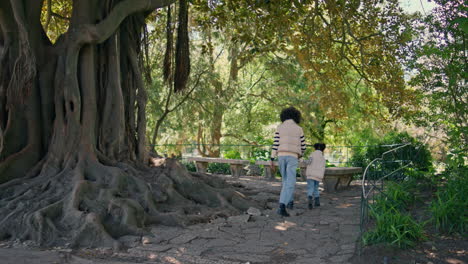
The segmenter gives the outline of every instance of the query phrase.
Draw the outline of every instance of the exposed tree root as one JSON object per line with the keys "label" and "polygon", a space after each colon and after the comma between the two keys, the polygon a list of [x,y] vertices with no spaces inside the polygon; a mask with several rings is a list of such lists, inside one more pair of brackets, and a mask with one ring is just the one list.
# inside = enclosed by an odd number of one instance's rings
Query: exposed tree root
{"label": "exposed tree root", "polygon": [[44,167],[38,176],[19,182],[0,185],[0,240],[7,239],[31,240],[42,246],[69,245],[73,247],[119,247],[118,238],[127,235],[141,236],[150,232],[148,228],[151,224],[173,225],[185,225],[207,221],[212,217],[232,215],[255,205],[240,193],[235,191],[229,184],[220,179],[197,173],[189,173],[184,167],[174,160],[164,160],[161,165],[146,172],[130,170],[112,166],[106,166],[88,157],[88,159],[78,161],[73,168],[66,168],[59,172],[51,175],[56,169]]}

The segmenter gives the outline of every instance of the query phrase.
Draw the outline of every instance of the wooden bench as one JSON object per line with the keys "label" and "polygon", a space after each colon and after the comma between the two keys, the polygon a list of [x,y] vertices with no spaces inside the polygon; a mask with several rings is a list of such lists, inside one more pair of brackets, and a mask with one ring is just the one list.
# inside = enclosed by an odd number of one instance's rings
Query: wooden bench
{"label": "wooden bench", "polygon": [[[362,167],[330,167],[325,169],[325,173],[323,182],[324,188],[326,192],[334,192],[339,189],[344,188],[349,186],[352,180],[354,175],[362,172]],[[256,161],[255,164],[264,166],[264,172],[266,180],[274,180],[274,175],[272,174],[271,161]],[[307,164],[304,162],[299,162],[300,174],[303,181],[306,181],[306,168]],[[278,166],[278,162],[274,160],[274,166],[277,167]]]}
{"label": "wooden bench", "polygon": [[251,163],[247,160],[229,159],[214,158],[202,157],[190,157],[186,159],[188,160],[186,161],[194,161],[195,163],[197,172],[206,173],[208,166],[209,163],[226,163],[230,165],[231,174],[234,178],[235,177],[243,176],[243,167],[248,164]]}

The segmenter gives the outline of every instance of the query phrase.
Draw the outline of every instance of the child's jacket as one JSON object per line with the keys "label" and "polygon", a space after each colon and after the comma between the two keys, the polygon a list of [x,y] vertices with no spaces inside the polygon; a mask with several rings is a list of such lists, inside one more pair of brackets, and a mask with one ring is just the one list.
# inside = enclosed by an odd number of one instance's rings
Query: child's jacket
{"label": "child's jacket", "polygon": [[326,161],[321,150],[317,150],[312,153],[311,153],[307,162],[306,173],[306,175],[307,179],[311,179],[319,181],[322,181],[324,176],[325,170]]}

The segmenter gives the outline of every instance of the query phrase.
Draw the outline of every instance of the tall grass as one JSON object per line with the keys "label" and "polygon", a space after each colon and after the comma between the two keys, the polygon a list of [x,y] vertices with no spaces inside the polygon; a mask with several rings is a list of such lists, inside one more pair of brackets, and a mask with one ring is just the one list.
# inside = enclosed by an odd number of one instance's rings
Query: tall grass
{"label": "tall grass", "polygon": [[435,197],[430,206],[430,211],[432,215],[432,220],[435,225],[437,230],[451,234],[454,233],[459,233],[465,236],[468,229],[468,171],[466,168],[451,172],[445,185],[441,186],[435,195]]}
{"label": "tall grass", "polygon": [[415,246],[416,242],[425,239],[424,232],[424,224],[418,223],[409,215],[393,208],[383,211],[377,211],[371,207],[371,215],[375,220],[376,225],[374,229],[366,233],[363,237],[363,241],[365,245],[380,243],[387,243],[401,248],[405,248]]}
{"label": "tall grass", "polygon": [[376,198],[374,203],[370,205],[370,216],[375,220],[375,225],[373,229],[364,234],[363,241],[365,245],[380,243],[387,243],[401,248],[405,248],[415,246],[416,242],[425,239],[424,230],[425,223],[419,223],[412,218],[405,210],[414,203],[415,197],[412,191],[414,187],[411,183],[398,183],[389,182],[386,186],[385,190]]}

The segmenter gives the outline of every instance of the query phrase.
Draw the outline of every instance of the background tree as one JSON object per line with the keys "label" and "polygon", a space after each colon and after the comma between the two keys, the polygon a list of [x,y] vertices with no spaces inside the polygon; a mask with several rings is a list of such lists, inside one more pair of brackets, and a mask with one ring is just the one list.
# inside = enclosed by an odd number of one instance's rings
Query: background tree
{"label": "background tree", "polygon": [[[279,109],[291,104],[301,109],[306,119],[303,124],[308,138],[319,141],[330,140],[351,143],[345,138],[363,138],[353,135],[381,129],[393,118],[398,118],[410,110],[414,101],[413,91],[406,88],[403,80],[402,51],[408,40],[408,21],[396,1],[386,1],[381,5],[369,0],[360,4],[354,1],[346,1],[337,5],[326,1],[284,1],[276,3],[265,1],[204,1],[194,3],[194,29],[202,35],[199,54],[213,70],[207,75],[203,86],[190,97],[194,105],[177,114],[190,126],[196,121],[199,127],[191,130],[192,138],[198,138],[199,145],[227,142],[241,144],[258,142],[260,137],[270,138],[268,125],[276,121]],[[239,48],[236,61],[229,55],[234,44]],[[262,128],[257,128],[249,132],[246,120],[251,124],[262,124]],[[183,111],[199,113],[195,120],[184,114]],[[229,81],[234,71],[238,77],[235,82]],[[254,114],[253,109],[263,109],[259,116]],[[200,152],[210,156],[209,150],[200,148]],[[210,155],[219,155],[219,150],[214,150]],[[349,130],[350,125],[355,127],[354,132]],[[254,83],[253,90],[249,87]]]}
{"label": "background tree", "polygon": [[[467,151],[468,117],[467,105],[468,101],[468,89],[466,84],[467,70],[467,56],[466,35],[468,31],[468,23],[466,6],[463,1],[436,1],[437,5],[431,14],[415,21],[414,33],[415,37],[411,46],[412,56],[407,66],[414,71],[410,83],[422,93],[420,98],[422,106],[420,114],[409,117],[418,125],[435,129],[439,140],[457,156],[461,158],[463,164],[463,157]],[[426,36],[421,38],[415,36]]]}

